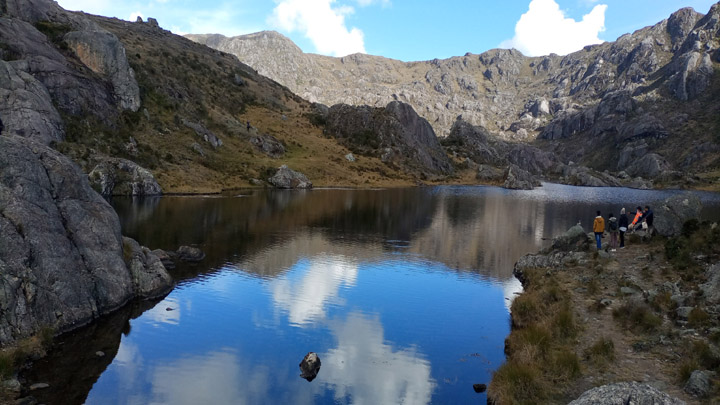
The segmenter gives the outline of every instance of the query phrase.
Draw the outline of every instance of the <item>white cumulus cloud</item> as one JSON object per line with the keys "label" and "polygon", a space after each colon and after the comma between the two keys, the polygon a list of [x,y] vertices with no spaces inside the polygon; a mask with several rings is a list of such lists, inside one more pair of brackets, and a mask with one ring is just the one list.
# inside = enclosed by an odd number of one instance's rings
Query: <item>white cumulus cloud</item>
{"label": "white cumulus cloud", "polygon": [[58,4],[62,7],[67,10],[78,11],[83,11],[89,13],[103,15],[108,9],[111,4],[111,0],[58,0]]}
{"label": "white cumulus cloud", "polygon": [[538,56],[553,53],[564,55],[581,49],[585,46],[604,42],[597,36],[605,30],[605,12],[608,5],[601,4],[597,5],[579,21],[567,17],[554,0],[532,0],[529,5],[529,10],[521,16],[515,27],[515,36],[511,39],[503,42],[499,47],[504,48],[515,48],[529,56]]}
{"label": "white cumulus cloud", "polygon": [[277,4],[267,22],[272,26],[288,32],[301,32],[313,43],[318,53],[335,56],[343,56],[354,53],[365,53],[363,32],[357,28],[347,28],[344,17],[354,12],[354,8],[347,6],[332,7],[336,0],[282,0]]}
{"label": "white cumulus cloud", "polygon": [[130,14],[129,21],[133,21],[132,22],[136,21],[138,17],[142,18],[144,20],[145,18],[141,11],[137,11]]}

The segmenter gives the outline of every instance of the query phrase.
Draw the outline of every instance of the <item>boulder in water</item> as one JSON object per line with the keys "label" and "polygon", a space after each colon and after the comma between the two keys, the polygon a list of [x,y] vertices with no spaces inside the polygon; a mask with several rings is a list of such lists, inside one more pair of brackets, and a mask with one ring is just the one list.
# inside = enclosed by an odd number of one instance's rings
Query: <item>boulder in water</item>
{"label": "boulder in water", "polygon": [[302,372],[300,376],[310,382],[314,380],[319,372],[321,366],[321,362],[318,355],[313,352],[309,352],[303,359],[299,365]]}

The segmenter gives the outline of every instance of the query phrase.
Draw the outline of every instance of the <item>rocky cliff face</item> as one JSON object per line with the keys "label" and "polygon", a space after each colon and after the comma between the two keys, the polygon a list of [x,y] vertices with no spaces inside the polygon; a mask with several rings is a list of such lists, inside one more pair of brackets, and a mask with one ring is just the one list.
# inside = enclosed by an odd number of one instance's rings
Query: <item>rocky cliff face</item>
{"label": "rocky cliff face", "polygon": [[341,104],[330,107],[325,118],[327,123],[325,131],[355,152],[361,154],[379,157],[385,163],[398,167],[404,171],[417,173],[423,178],[443,176],[453,173],[453,167],[441,146],[432,128],[426,120],[420,117],[407,103],[391,102],[384,108],[375,108],[366,106],[356,107]]}
{"label": "rocky cliff face", "polygon": [[[46,326],[61,331],[74,328],[122,305],[135,296],[146,297],[167,292],[172,285],[172,281],[162,266],[133,263],[130,270],[126,261],[131,259],[132,248],[123,243],[118,218],[111,206],[91,188],[85,175],[68,158],[44,145],[15,135],[2,135],[0,139],[0,215],[0,305],[0,345],[32,334]],[[158,280],[148,285],[146,279]]]}
{"label": "rocky cliff face", "polygon": [[112,124],[123,110],[136,111],[140,105],[139,89],[118,38],[82,15],[64,12],[56,3],[45,0],[18,1],[8,0],[0,2],[3,15],[0,20],[0,97],[3,101],[0,110],[0,270],[0,346],[49,328],[59,332],[75,328],[123,305],[134,297],[154,297],[168,292],[174,283],[159,260],[132,240],[122,238],[118,217],[110,205],[92,189],[85,174],[70,159],[51,147],[62,143],[66,138],[66,122],[63,117],[91,117],[98,121]]}
{"label": "rocky cliff face", "polygon": [[[275,32],[266,32],[231,38],[215,35],[188,35],[191,39],[230,53],[309,100],[331,105],[339,103],[382,107],[395,100],[407,103],[431,124],[440,137],[449,136],[457,117],[474,126],[482,126],[500,140],[529,142],[539,138],[539,146],[555,153],[563,162],[576,161],[600,170],[632,171],[640,175],[649,175],[630,168],[635,159],[654,151],[669,163],[662,171],[686,169],[689,165],[695,171],[711,170],[720,163],[697,151],[709,149],[705,143],[716,145],[719,141],[698,128],[709,122],[715,128],[718,123],[702,111],[719,111],[714,83],[719,81],[717,71],[720,60],[720,4],[715,4],[706,16],[685,8],[657,24],[620,37],[617,41],[589,47],[566,56],[526,57],[514,50],[492,50],[479,55],[468,54],[450,59],[408,63],[362,54],[336,58],[303,53],[290,40]],[[680,154],[671,152],[681,143],[694,145],[695,153],[685,145]],[[594,157],[591,151],[603,153],[604,158]]]}

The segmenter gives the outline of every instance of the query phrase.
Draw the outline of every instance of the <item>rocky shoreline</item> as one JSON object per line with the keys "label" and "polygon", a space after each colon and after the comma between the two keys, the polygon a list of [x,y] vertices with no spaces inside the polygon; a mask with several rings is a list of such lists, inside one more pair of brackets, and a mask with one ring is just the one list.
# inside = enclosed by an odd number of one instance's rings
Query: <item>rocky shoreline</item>
{"label": "rocky shoreline", "polygon": [[689,403],[716,403],[720,398],[720,321],[720,228],[717,224],[701,223],[691,217],[674,219],[684,225],[667,237],[639,233],[628,236],[627,248],[614,251],[596,250],[590,236],[578,225],[554,239],[551,247],[537,254],[526,255],[516,263],[514,274],[523,284],[525,292],[513,301],[511,313],[513,329],[506,341],[507,362],[497,370],[489,387],[488,398],[498,404],[523,402],[588,404],[601,402],[611,404],[638,403],[672,404]]}

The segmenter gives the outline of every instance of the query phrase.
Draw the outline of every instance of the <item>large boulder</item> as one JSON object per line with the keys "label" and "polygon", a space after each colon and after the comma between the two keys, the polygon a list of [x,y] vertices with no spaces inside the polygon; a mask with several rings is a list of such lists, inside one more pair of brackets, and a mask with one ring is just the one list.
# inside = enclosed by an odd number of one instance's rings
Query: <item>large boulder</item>
{"label": "large boulder", "polygon": [[131,273],[135,294],[142,297],[151,298],[162,296],[169,292],[173,285],[173,281],[171,277],[168,273],[160,257],[131,238],[123,237],[123,253],[125,261]]}
{"label": "large boulder", "polygon": [[129,160],[117,158],[108,158],[95,166],[88,176],[93,187],[103,196],[122,195],[140,196],[157,195],[163,194],[161,188],[150,171]]}
{"label": "large boulder", "polygon": [[0,252],[0,345],[34,334],[44,327],[51,327],[60,332],[77,327],[121,306],[134,297],[156,289],[146,289],[140,285],[144,278],[138,278],[136,283],[124,260],[119,218],[111,206],[93,190],[83,172],[65,156],[39,143],[17,136],[0,136]]}
{"label": "large boulder", "polygon": [[308,189],[312,188],[312,184],[304,174],[291,169],[286,165],[282,165],[273,176],[268,179],[268,183],[277,188],[286,189],[293,189],[297,188],[302,189]]}
{"label": "large boulder", "polygon": [[713,384],[712,380],[717,375],[715,372],[707,370],[696,370],[692,372],[690,377],[683,388],[685,392],[695,397],[702,398],[707,397],[711,392]]}
{"label": "large boulder", "polygon": [[594,388],[584,393],[577,399],[569,403],[569,405],[624,405],[628,404],[677,405],[685,405],[684,401],[672,397],[649,385],[635,382],[621,382]]}
{"label": "large boulder", "polygon": [[582,226],[578,224],[572,227],[562,234],[556,237],[552,241],[551,248],[554,249],[564,251],[587,251],[592,241],[585,231]]}
{"label": "large boulder", "polygon": [[670,170],[670,166],[666,160],[662,156],[652,153],[650,153],[641,157],[629,164],[625,171],[625,172],[631,176],[638,176],[651,179],[659,177],[664,173]]}
{"label": "large boulder", "polygon": [[563,165],[561,170],[562,176],[562,182],[566,184],[578,186],[597,187],[617,187],[621,186],[620,181],[615,177],[607,173],[599,172],[584,166],[573,165]]}
{"label": "large boulder", "polygon": [[710,305],[720,305],[720,263],[714,265],[709,267],[706,272],[706,276],[707,282],[700,285],[700,288],[703,294],[705,301]]}
{"label": "large boulder", "polygon": [[85,65],[91,70],[105,78],[112,84],[115,97],[121,108],[136,112],[140,107],[141,103],[139,87],[135,78],[135,74],[127,59],[124,46],[115,35],[106,31],[75,31],[67,33],[64,37],[65,42]]}
{"label": "large boulder", "polygon": [[0,60],[0,109],[0,117],[2,117],[4,127],[1,131],[5,134],[12,134],[30,138],[45,144],[62,141],[64,137],[63,124],[59,114],[53,105],[48,91],[45,86],[24,70],[28,69],[27,63],[21,61],[7,62]]}
{"label": "large boulder", "polygon": [[504,180],[503,187],[509,189],[531,190],[535,187],[541,185],[540,181],[534,176],[528,172],[512,164],[506,168],[503,176]]}
{"label": "large boulder", "polygon": [[669,237],[679,235],[685,222],[691,219],[698,219],[702,206],[700,199],[695,195],[691,193],[683,193],[671,197],[653,207],[654,217],[654,221],[653,226],[658,234]]}

